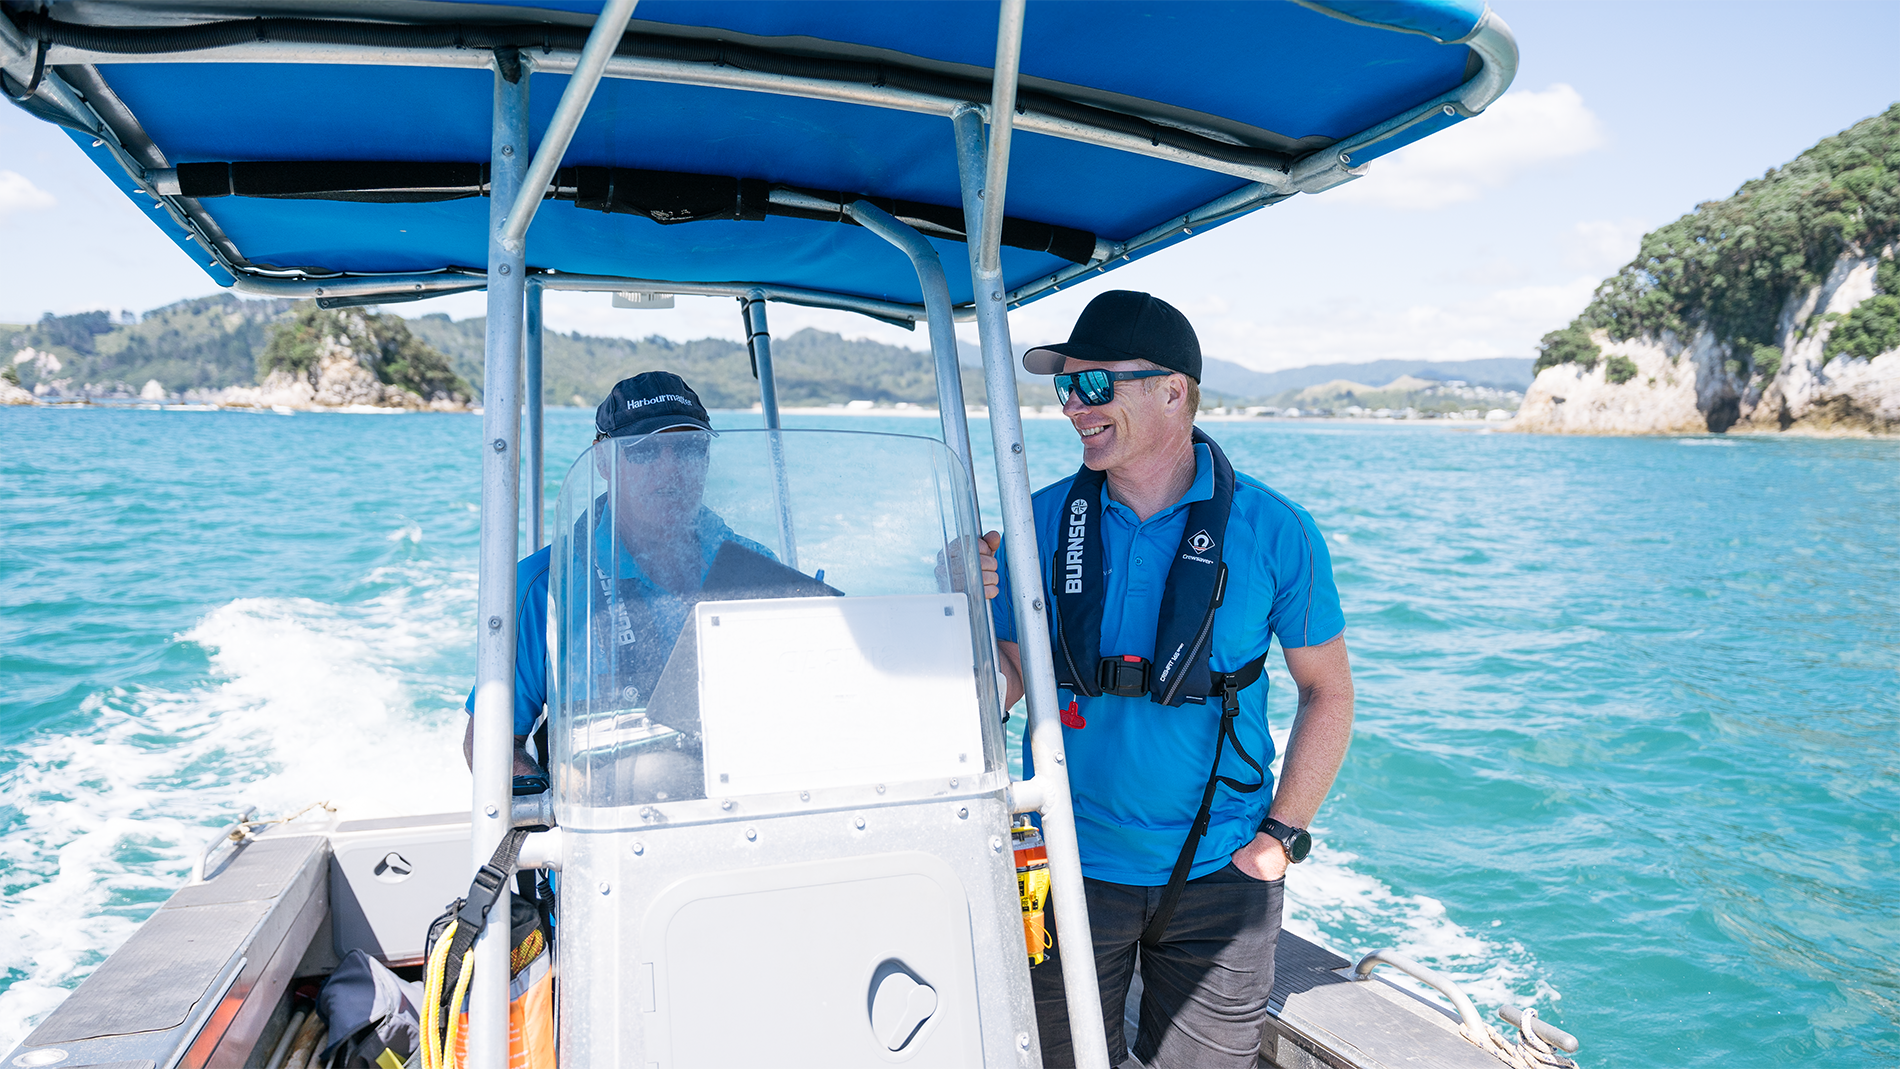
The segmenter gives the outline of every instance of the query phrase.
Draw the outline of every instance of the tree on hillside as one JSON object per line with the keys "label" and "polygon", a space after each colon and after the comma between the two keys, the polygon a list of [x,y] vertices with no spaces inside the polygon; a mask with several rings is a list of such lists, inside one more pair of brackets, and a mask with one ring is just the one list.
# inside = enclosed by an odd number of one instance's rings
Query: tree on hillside
{"label": "tree on hillside", "polygon": [[378,376],[382,383],[410,391],[427,400],[468,400],[472,390],[451,368],[447,356],[414,337],[402,317],[354,309],[323,309],[311,304],[301,307],[291,321],[273,326],[270,340],[256,361],[259,381],[278,371],[312,379],[325,355],[346,349]]}
{"label": "tree on hillside", "polygon": [[1900,238],[1900,103],[1816,144],[1789,163],[1745,184],[1731,197],[1698,205],[1695,211],[1643,237],[1638,257],[1600,285],[1588,307],[1568,327],[1544,337],[1537,368],[1573,361],[1593,366],[1599,355],[1588,334],[1602,328],[1615,341],[1706,327],[1735,353],[1751,355],[1775,342],[1778,318],[1790,294],[1821,281],[1843,253],[1865,256]]}
{"label": "tree on hillside", "polygon": [[1825,352],[1828,360],[1844,355],[1867,359],[1900,348],[1900,262],[1888,257],[1879,264],[1876,275],[1875,295],[1859,304],[1828,338]]}

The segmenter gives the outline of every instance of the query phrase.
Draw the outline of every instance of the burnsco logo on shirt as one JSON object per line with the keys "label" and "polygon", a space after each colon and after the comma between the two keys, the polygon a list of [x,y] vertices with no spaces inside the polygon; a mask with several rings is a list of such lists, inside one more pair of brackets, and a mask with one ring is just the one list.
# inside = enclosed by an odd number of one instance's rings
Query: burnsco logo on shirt
{"label": "burnsco logo on shirt", "polygon": [[1077,594],[1082,593],[1083,549],[1087,523],[1088,501],[1084,498],[1076,498],[1068,505],[1071,516],[1067,532],[1064,593]]}

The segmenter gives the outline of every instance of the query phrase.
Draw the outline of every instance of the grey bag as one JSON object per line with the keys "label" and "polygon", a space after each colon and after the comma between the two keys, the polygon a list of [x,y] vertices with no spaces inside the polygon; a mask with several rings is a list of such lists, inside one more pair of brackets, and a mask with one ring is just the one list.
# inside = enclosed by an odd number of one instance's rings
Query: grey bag
{"label": "grey bag", "polygon": [[401,1069],[420,1048],[420,1008],[425,998],[422,984],[403,980],[359,948],[351,951],[326,981],[318,994],[317,1009],[328,1025],[330,1040],[316,1064],[341,1067],[373,1066],[382,1069]]}

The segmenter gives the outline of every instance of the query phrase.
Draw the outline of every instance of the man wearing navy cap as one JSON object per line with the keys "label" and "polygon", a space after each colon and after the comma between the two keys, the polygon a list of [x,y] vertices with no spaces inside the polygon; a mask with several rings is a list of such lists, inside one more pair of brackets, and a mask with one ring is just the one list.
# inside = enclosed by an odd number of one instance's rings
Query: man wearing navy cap
{"label": "man wearing navy cap", "polygon": [[[612,529],[597,531],[597,537],[617,545],[626,558],[627,597],[638,597],[653,618],[648,628],[624,628],[627,642],[649,641],[653,634],[677,635],[721,545],[731,542],[771,559],[767,548],[738,535],[701,503],[713,432],[707,411],[694,390],[674,373],[652,370],[618,382],[596,411],[596,443],[612,439],[630,451],[629,462],[612,465],[621,507],[614,509]],[[535,733],[546,702],[548,673],[547,618],[551,547],[545,547],[518,563],[514,726],[516,779],[542,775],[525,746]],[[472,761],[473,719],[464,739],[465,759]],[[473,713],[473,690],[465,706]]]}
{"label": "man wearing navy cap", "polygon": [[[1341,611],[1324,542],[1307,512],[1252,477],[1236,473],[1217,444],[1194,426],[1203,360],[1193,328],[1175,308],[1147,294],[1115,290],[1091,300],[1066,343],[1031,349],[1022,359],[1030,373],[1054,375],[1057,394],[1082,443],[1083,467],[1034,496],[1039,555],[1044,564],[1061,715],[1110,1059],[1125,1061],[1124,1006],[1137,969],[1143,983],[1134,1053],[1148,1069],[1255,1067],[1267,1012],[1287,866],[1305,858],[1312,842],[1307,830],[1335,778],[1350,739],[1354,700]],[[1060,966],[1046,961],[1032,969],[1045,1066],[1074,1065]],[[1266,652],[1277,636],[1299,707],[1278,784],[1267,769],[1276,754],[1267,721]],[[1023,692],[1007,564],[1000,565],[993,617],[1011,705]]]}

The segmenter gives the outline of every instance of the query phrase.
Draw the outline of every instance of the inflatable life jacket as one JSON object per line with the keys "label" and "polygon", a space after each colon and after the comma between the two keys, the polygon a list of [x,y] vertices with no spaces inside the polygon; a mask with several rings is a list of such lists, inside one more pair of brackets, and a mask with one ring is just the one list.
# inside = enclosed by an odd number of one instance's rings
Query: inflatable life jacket
{"label": "inflatable life jacket", "polygon": [[709,540],[718,543],[698,589],[685,592],[668,591],[638,576],[613,577],[595,560],[589,582],[594,651],[612,665],[620,693],[597,697],[627,707],[650,704],[668,686],[665,671],[670,659],[685,648],[689,670],[695,654],[684,629],[699,601],[738,600],[816,596],[840,596],[842,592],[822,581],[780,564],[770,550],[733,532],[721,519],[703,508],[697,522],[703,553]]}
{"label": "inflatable life jacket", "polygon": [[[686,620],[691,618],[695,604],[705,598],[702,591],[675,592],[666,590],[639,575],[613,576],[595,553],[587,585],[592,608],[588,615],[595,631],[590,637],[595,656],[612,666],[611,678],[620,686],[618,694],[594,694],[593,699],[624,707],[643,705],[654,692]],[[587,539],[588,516],[575,524],[574,545],[598,545]],[[605,495],[596,504],[592,525],[597,534],[600,523],[608,523]],[[712,526],[722,545],[738,538],[720,521]],[[620,553],[617,536],[607,537],[608,553]],[[695,521],[702,539],[708,533],[703,512]]]}
{"label": "inflatable life jacket", "polygon": [[[1057,685],[1079,695],[1146,696],[1163,708],[1221,698],[1221,715],[1216,750],[1199,809],[1155,913],[1140,939],[1146,945],[1155,946],[1164,934],[1210,822],[1217,787],[1223,784],[1243,795],[1261,790],[1267,779],[1263,766],[1246,752],[1233,728],[1239,711],[1238,692],[1261,678],[1267,650],[1231,672],[1216,672],[1210,664],[1214,617],[1224,598],[1227,570],[1222,557],[1235,490],[1234,470],[1218,445],[1197,427],[1191,441],[1208,446],[1215,478],[1211,498],[1190,503],[1184,533],[1166,580],[1152,659],[1134,654],[1101,657],[1101,627],[1106,590],[1101,532],[1103,473],[1083,466],[1070,483],[1048,580],[1055,611],[1049,615]],[[1228,744],[1259,778],[1247,784],[1220,774],[1221,757]],[[1063,717],[1068,726],[1081,726],[1073,704]]]}
{"label": "inflatable life jacket", "polygon": [[1222,558],[1235,489],[1234,470],[1217,443],[1195,427],[1192,442],[1208,446],[1215,480],[1211,498],[1190,504],[1181,543],[1168,571],[1152,658],[1131,654],[1103,657],[1100,648],[1105,589],[1101,525],[1104,473],[1083,467],[1072,480],[1063,509],[1049,576],[1054,612],[1049,615],[1057,685],[1088,698],[1108,694],[1132,697],[1147,694],[1153,703],[1174,707],[1241,690],[1259,679],[1266,652],[1231,672],[1213,672],[1210,661],[1214,617],[1224,598],[1227,569]]}

